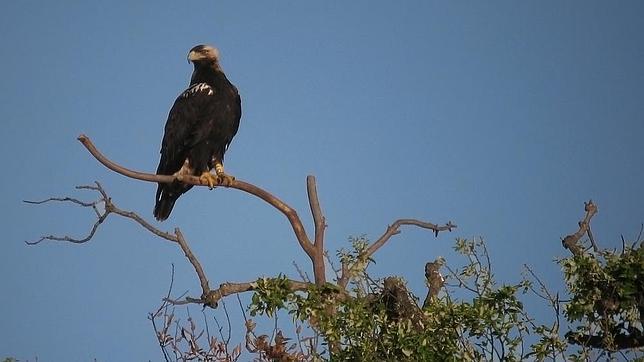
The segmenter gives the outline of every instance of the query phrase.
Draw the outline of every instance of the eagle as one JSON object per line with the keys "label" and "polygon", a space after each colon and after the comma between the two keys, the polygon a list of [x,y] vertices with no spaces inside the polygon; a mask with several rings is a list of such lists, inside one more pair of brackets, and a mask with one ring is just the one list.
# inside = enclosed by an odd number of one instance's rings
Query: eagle
{"label": "eagle", "polygon": [[[160,175],[197,175],[203,183],[208,184],[211,189],[216,185],[230,185],[235,179],[224,172],[223,162],[225,153],[237,132],[241,116],[241,100],[237,88],[228,80],[219,63],[219,50],[208,45],[197,45],[190,50],[187,57],[189,63],[193,62],[194,68],[188,88],[178,96],[169,112],[160,151],[161,156],[156,173]],[[168,218],[177,199],[193,187],[191,185],[176,181],[171,183],[159,183],[156,194],[156,201],[153,214],[157,220],[162,221]],[[211,173],[214,168],[216,176]]]}

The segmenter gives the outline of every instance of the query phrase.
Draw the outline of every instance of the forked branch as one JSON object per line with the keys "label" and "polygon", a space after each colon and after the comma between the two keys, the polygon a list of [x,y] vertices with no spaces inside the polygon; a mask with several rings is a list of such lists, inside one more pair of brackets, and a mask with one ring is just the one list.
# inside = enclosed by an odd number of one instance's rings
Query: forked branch
{"label": "forked branch", "polygon": [[358,266],[364,265],[364,261],[368,259],[387,242],[389,241],[391,237],[400,233],[400,227],[404,225],[410,225],[432,230],[437,237],[440,231],[450,231],[458,227],[450,221],[446,224],[442,226],[413,219],[398,219],[393,224],[389,225],[383,235],[366,249],[359,257],[358,263],[350,264],[343,262],[341,266],[341,276],[338,280],[338,284],[343,288],[345,288],[354,272],[355,267]]}
{"label": "forked branch", "polygon": [[[75,238],[68,236],[59,236],[51,235],[42,237],[38,240],[33,242],[25,242],[31,246],[37,244],[44,240],[63,241],[75,243],[84,243],[92,239],[101,224],[106,220],[109,215],[113,213],[132,220],[136,222],[148,231],[161,238],[178,244],[193,267],[199,279],[202,290],[202,296],[210,292],[208,280],[204,271],[198,260],[192,252],[187,242],[179,228],[174,229],[174,234],[163,231],[153,226],[137,214],[135,212],[123,210],[116,206],[103,188],[100,183],[95,182],[95,185],[76,186],[77,189],[85,189],[97,191],[101,195],[98,200],[91,202],[86,202],[76,199],[67,197],[63,198],[51,198],[40,201],[25,201],[26,203],[35,204],[40,204],[53,201],[69,202],[80,205],[84,207],[92,207],[97,216],[97,220],[94,224],[89,234],[85,237],[81,239]],[[103,211],[98,210],[101,203],[103,206]]]}
{"label": "forked branch", "polygon": [[25,203],[38,205],[53,202],[69,202],[84,207],[88,207],[92,208],[97,217],[97,221],[93,225],[88,234],[82,238],[77,238],[67,235],[63,236],[49,235],[41,236],[38,240],[32,241],[25,241],[26,244],[31,245],[35,245],[45,240],[58,241],[62,241],[80,244],[87,242],[94,236],[98,228],[105,220],[109,214],[107,210],[103,211],[99,210],[100,205],[105,203],[106,198],[100,184],[96,183],[96,186],[91,185],[77,186],[76,189],[88,189],[101,192],[101,197],[93,202],[88,202],[69,197],[53,197],[43,200],[37,201],[23,200]]}
{"label": "forked branch", "polygon": [[[291,225],[299,244],[315,265],[317,257],[314,246],[307,234],[303,225],[296,211],[281,200],[270,193],[256,186],[238,179],[236,179],[228,185],[223,184],[218,186],[229,187],[243,191],[260,198],[278,210],[286,216]],[[77,138],[89,152],[102,164],[111,170],[127,177],[144,181],[159,183],[170,183],[179,181],[188,184],[198,186],[209,186],[196,176],[166,175],[161,175],[145,173],[128,169],[110,160],[100,152],[86,135],[81,135]],[[316,275],[316,281],[323,283],[325,280],[324,274]],[[315,184],[315,178],[311,176],[307,180],[307,185]],[[316,212],[319,212],[319,203],[316,202],[317,207]],[[324,270],[323,266],[316,268],[320,271]],[[312,194],[317,198],[316,192]]]}
{"label": "forked branch", "polygon": [[585,233],[587,234],[595,251],[599,251],[594,239],[590,227],[590,222],[592,218],[597,212],[597,206],[590,200],[585,203],[585,214],[583,219],[578,223],[579,229],[575,233],[565,236],[562,241],[563,246],[571,251],[572,255],[578,256],[583,253],[583,247],[578,243]]}
{"label": "forked branch", "polygon": [[[193,267],[200,281],[202,293],[199,298],[187,297],[183,300],[172,300],[168,297],[166,301],[175,304],[198,303],[215,308],[219,300],[229,295],[255,290],[257,285],[253,282],[241,283],[224,283],[214,290],[210,289],[208,279],[198,259],[192,252],[180,229],[176,228],[173,233],[165,232],[155,227],[135,212],[122,210],[114,204],[100,184],[96,181],[95,186],[79,186],[78,189],[87,189],[96,191],[101,195],[97,201],[87,202],[68,197],[60,198],[51,198],[40,201],[24,201],[35,205],[53,201],[74,203],[83,207],[91,207],[96,215],[97,219],[88,235],[83,238],[50,235],[41,237],[38,241],[27,243],[36,244],[44,240],[54,240],[81,243],[89,241],[95,234],[98,228],[112,213],[131,219],[156,236],[179,245],[186,257]],[[312,261],[315,280],[315,285],[320,286],[326,283],[324,239],[326,223],[318,197],[315,177],[307,176],[307,192],[314,225],[314,239],[309,238],[296,211],[288,205],[270,193],[256,186],[237,179],[228,184],[216,185],[237,189],[258,197],[275,208],[287,217],[299,244]],[[130,170],[110,160],[99,151],[87,136],[81,135],[77,138],[99,162],[111,170],[124,176],[148,182],[161,183],[180,182],[197,186],[209,186],[195,176],[159,175]],[[365,250],[359,258],[363,261],[368,259],[394,235],[400,233],[400,226],[410,225],[432,230],[436,235],[441,231],[450,231],[457,226],[449,222],[442,226],[413,219],[399,219],[389,226],[383,235]],[[354,270],[358,266],[343,263],[338,283],[342,290],[338,298],[346,297],[344,290]],[[288,288],[292,291],[298,291],[310,288],[313,283],[288,280]]]}
{"label": "forked branch", "polygon": [[[252,184],[236,179],[232,183],[221,185],[243,191],[260,198],[274,207],[286,216],[290,223],[300,246],[312,261],[315,281],[316,285],[323,285],[326,281],[326,275],[324,257],[324,234],[326,226],[326,222],[321,209],[317,193],[315,177],[310,175],[307,178],[307,192],[314,223],[314,237],[312,241],[308,236],[296,211],[288,205],[270,193]],[[197,186],[209,186],[196,176],[160,175],[145,173],[128,169],[108,159],[96,148],[88,137],[81,134],[78,139],[97,160],[111,170],[127,177],[150,182],[161,183],[181,182]],[[413,219],[399,219],[389,226],[383,235],[366,250],[361,257],[367,260],[394,235],[400,233],[400,227],[404,225],[411,225],[432,230],[437,236],[440,231],[450,231],[457,226],[449,222],[442,226]],[[345,287],[349,279],[354,266],[343,264],[341,276],[338,281],[340,286]]]}

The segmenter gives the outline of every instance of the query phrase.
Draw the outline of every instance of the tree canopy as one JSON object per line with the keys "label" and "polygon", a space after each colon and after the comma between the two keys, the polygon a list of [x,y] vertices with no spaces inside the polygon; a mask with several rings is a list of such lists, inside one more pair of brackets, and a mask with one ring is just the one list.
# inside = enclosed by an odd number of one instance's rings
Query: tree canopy
{"label": "tree canopy", "polygon": [[[84,201],[73,197],[54,198],[28,203],[67,202],[92,209],[97,218],[88,235],[81,238],[47,235],[29,244],[37,244],[46,240],[81,243],[90,241],[100,226],[111,214],[130,219],[158,237],[178,245],[195,271],[202,289],[202,295],[173,297],[172,284],[162,303],[149,317],[165,360],[235,361],[243,357],[242,348],[259,361],[358,360],[372,361],[517,360],[586,360],[599,357],[633,359],[643,357],[644,335],[641,319],[644,312],[644,257],[642,233],[634,240],[622,240],[622,250],[603,250],[591,231],[591,222],[599,208],[591,201],[585,203],[583,217],[574,232],[562,238],[562,245],[571,255],[557,260],[567,289],[565,296],[552,292],[529,265],[525,265],[520,280],[510,283],[496,280],[492,270],[494,260],[482,238],[456,239],[454,250],[462,257],[460,262],[448,261],[439,256],[425,264],[426,296],[414,295],[394,270],[390,276],[376,278],[369,273],[369,267],[375,260],[375,253],[406,225],[430,230],[437,236],[458,227],[450,221],[442,225],[414,219],[397,219],[373,242],[364,236],[349,237],[349,250],[339,250],[333,259],[324,247],[325,218],[319,201],[314,177],[308,176],[307,189],[314,226],[313,234],[307,233],[297,212],[275,196],[255,185],[239,180],[223,186],[244,191],[265,201],[287,218],[300,248],[310,258],[313,281],[298,267],[301,280],[291,279],[282,274],[272,277],[262,277],[246,282],[226,282],[213,289],[209,279],[179,228],[170,233],[158,229],[136,213],[119,208],[99,182],[77,188],[98,193],[96,201]],[[195,303],[211,309],[219,308],[221,300],[245,292],[253,293],[250,304],[243,307],[245,341],[236,343],[220,331],[219,338],[190,317],[183,322],[175,317],[175,306]],[[114,171],[136,179],[155,182],[181,182],[205,186],[199,178],[151,175],[129,170],[109,160],[98,151],[87,137],[81,135],[80,140],[99,161]],[[257,330],[256,318],[276,318],[281,312],[290,315],[295,327],[294,336],[276,326],[268,335]],[[524,307],[525,298],[539,298],[552,310],[552,319],[540,322]],[[335,277],[327,280],[327,266]]]}

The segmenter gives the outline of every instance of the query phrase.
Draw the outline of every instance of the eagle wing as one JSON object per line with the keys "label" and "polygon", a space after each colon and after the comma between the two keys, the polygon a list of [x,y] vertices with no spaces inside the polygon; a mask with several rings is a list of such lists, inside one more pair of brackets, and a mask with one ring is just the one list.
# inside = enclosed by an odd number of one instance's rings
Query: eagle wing
{"label": "eagle wing", "polygon": [[[164,175],[172,175],[181,170],[192,148],[196,144],[208,137],[209,118],[210,114],[208,105],[213,103],[212,97],[215,91],[205,83],[198,83],[191,86],[176,99],[169,113],[165,128],[160,152],[161,156],[157,170],[157,174]],[[168,217],[178,197],[192,188],[191,185],[176,182],[169,184],[158,184],[154,214],[158,220],[163,220]],[[191,173],[196,174],[194,169]]]}
{"label": "eagle wing", "polygon": [[213,102],[212,98],[214,91],[210,86],[205,83],[198,83],[193,85],[183,92],[175,101],[170,111],[165,127],[164,135],[160,151],[161,155],[161,159],[156,174],[171,175],[180,170],[189,154],[190,149],[196,144],[207,137],[208,118],[210,114],[208,105]]}

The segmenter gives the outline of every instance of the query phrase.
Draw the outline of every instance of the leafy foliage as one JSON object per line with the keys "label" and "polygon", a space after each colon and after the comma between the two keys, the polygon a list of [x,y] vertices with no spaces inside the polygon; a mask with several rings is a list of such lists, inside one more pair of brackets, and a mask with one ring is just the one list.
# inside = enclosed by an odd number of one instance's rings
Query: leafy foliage
{"label": "leafy foliage", "polygon": [[[312,287],[306,292],[290,292],[284,275],[274,279],[259,279],[250,307],[251,313],[272,315],[279,310],[287,310],[295,320],[308,322],[313,331],[320,334],[328,351],[327,357],[335,361],[378,360],[419,361],[466,360],[470,361],[487,360],[519,361],[528,358],[539,360],[551,359],[586,360],[592,355],[588,348],[572,349],[570,342],[560,336],[558,313],[561,304],[565,309],[566,316],[572,322],[579,322],[576,331],[584,333],[597,332],[597,326],[626,328],[638,326],[643,298],[642,284],[643,248],[626,248],[623,253],[601,252],[601,260],[593,256],[573,257],[560,260],[572,299],[567,304],[548,293],[557,318],[551,325],[535,323],[525,310],[520,298],[531,290],[535,291],[532,281],[525,278],[514,284],[497,285],[491,270],[491,262],[483,239],[457,239],[454,248],[467,262],[456,270],[448,266],[447,285],[442,296],[426,300],[422,308],[418,306],[418,298],[408,291],[405,281],[395,276],[373,281],[365,270],[371,260],[366,260],[360,272],[352,274],[351,288],[348,294],[343,294],[335,285],[329,284],[323,287]],[[353,262],[361,260],[361,251],[369,244],[365,237],[350,239],[354,250],[340,252],[339,256]],[[608,351],[618,346],[607,344],[612,340],[607,338],[604,346]],[[530,334],[533,343],[527,346]]]}
{"label": "leafy foliage", "polygon": [[250,308],[250,312],[252,316],[259,314],[265,314],[270,317],[274,316],[277,311],[286,308],[286,303],[287,303],[297,296],[290,291],[288,278],[281,274],[276,278],[259,278],[253,285],[255,292],[252,298],[252,303]]}
{"label": "leafy foliage", "polygon": [[571,299],[565,308],[566,317],[571,322],[579,322],[574,330],[567,334],[568,339],[573,343],[614,351],[632,347],[641,346],[644,341],[642,318],[644,314],[644,248],[640,245],[625,246],[623,252],[604,251],[593,253],[585,253],[560,260],[567,286],[571,294]]}

